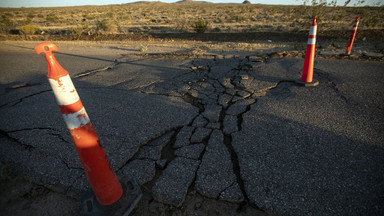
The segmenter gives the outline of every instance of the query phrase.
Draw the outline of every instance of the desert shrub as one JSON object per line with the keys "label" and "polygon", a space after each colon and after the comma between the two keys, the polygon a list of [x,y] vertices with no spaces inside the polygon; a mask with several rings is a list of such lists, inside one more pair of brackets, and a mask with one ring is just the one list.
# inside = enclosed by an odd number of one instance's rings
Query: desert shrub
{"label": "desert shrub", "polygon": [[244,16],[240,15],[233,15],[231,18],[232,21],[237,22],[241,22],[246,21],[246,18]]}
{"label": "desert shrub", "polygon": [[363,20],[366,27],[367,26],[369,28],[373,28],[377,27],[380,22],[379,18],[375,16],[371,16]]}
{"label": "desert shrub", "polygon": [[96,19],[96,15],[89,14],[88,12],[84,14],[82,14],[82,17],[89,20],[93,20]]}
{"label": "desert shrub", "polygon": [[35,14],[31,13],[30,12],[27,16],[28,18],[33,19],[35,16]]}
{"label": "desert shrub", "polygon": [[139,48],[139,51],[142,52],[146,52],[148,49],[148,47],[141,44]]}
{"label": "desert shrub", "polygon": [[22,23],[26,24],[24,25],[29,25],[32,21],[28,16]]}
{"label": "desert shrub", "polygon": [[1,17],[0,23],[0,27],[1,31],[6,32],[8,33],[14,26],[14,24],[12,20],[8,18],[8,16],[3,14]]}
{"label": "desert shrub", "polygon": [[14,17],[14,14],[9,12],[5,12],[5,13],[1,15],[4,17]]}
{"label": "desert shrub", "polygon": [[216,32],[221,32],[221,29],[218,27],[215,28],[211,31]]}
{"label": "desert shrub", "polygon": [[46,21],[50,22],[55,23],[59,22],[60,19],[53,13],[49,14],[46,16]]}
{"label": "desert shrub", "polygon": [[97,20],[96,25],[96,31],[97,33],[104,32],[112,32],[116,30],[116,26],[110,21],[106,19],[102,20]]}
{"label": "desert shrub", "polygon": [[34,26],[30,25],[25,25],[21,27],[20,31],[23,35],[28,36],[26,35],[31,35],[35,34],[36,30],[36,28]]}
{"label": "desert shrub", "polygon": [[114,12],[108,12],[106,15],[107,18],[113,18],[114,16]]}
{"label": "desert shrub", "polygon": [[200,18],[196,21],[196,22],[192,24],[192,27],[196,33],[204,33],[208,28],[209,22],[205,20],[205,21]]}
{"label": "desert shrub", "polygon": [[90,34],[90,29],[87,24],[84,23],[74,28],[68,28],[68,29],[71,33],[71,34],[75,39],[79,39],[81,35],[86,34]]}
{"label": "desert shrub", "polygon": [[125,12],[119,12],[116,17],[116,19],[120,20],[124,20],[124,16],[125,18],[124,13]]}

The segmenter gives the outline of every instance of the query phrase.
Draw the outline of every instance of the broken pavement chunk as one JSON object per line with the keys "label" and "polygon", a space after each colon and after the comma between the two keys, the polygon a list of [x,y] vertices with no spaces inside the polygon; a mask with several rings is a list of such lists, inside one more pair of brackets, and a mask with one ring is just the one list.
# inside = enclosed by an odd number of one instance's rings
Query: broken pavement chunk
{"label": "broken pavement chunk", "polygon": [[178,207],[182,204],[187,193],[190,185],[195,177],[195,173],[198,167],[200,162],[198,160],[194,160],[181,157],[178,157],[171,161],[160,177],[156,182],[152,189],[153,197],[158,201],[173,205]]}

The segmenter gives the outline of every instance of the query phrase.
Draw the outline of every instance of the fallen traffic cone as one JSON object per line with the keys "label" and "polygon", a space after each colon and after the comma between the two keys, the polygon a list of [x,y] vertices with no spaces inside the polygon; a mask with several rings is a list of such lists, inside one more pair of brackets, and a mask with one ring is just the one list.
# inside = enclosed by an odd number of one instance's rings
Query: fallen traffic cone
{"label": "fallen traffic cone", "polygon": [[356,17],[355,22],[353,26],[353,30],[352,30],[348,44],[347,51],[346,50],[346,55],[350,55],[353,44],[356,34],[359,22],[360,17]]}
{"label": "fallen traffic cone", "polygon": [[313,76],[314,60],[315,55],[316,35],[317,29],[316,16],[314,16],[312,26],[310,27],[310,31],[308,39],[306,52],[304,62],[301,80],[297,80],[296,82],[302,85],[307,86],[316,86],[320,83],[319,82],[315,80],[313,80]]}
{"label": "fallen traffic cone", "polygon": [[[54,43],[44,42],[37,45],[35,48],[37,55],[44,52],[48,67],[48,79],[68,129],[73,139],[76,150],[97,200],[102,206],[111,205],[117,203],[123,195],[123,188],[113,171],[105,152],[94,129],[79,97],[68,73],[57,61],[52,51],[58,51],[57,47]],[[130,187],[130,193],[133,187]],[[132,182],[130,185],[134,185]],[[141,199],[141,190],[140,197]]]}

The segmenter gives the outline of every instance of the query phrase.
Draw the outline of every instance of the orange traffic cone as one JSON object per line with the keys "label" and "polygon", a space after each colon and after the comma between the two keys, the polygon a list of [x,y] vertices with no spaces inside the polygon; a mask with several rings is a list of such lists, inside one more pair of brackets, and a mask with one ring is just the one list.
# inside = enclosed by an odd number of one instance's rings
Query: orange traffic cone
{"label": "orange traffic cone", "polygon": [[310,31],[308,39],[306,52],[304,62],[301,80],[297,80],[296,82],[302,85],[307,86],[316,86],[320,83],[319,82],[315,80],[313,80],[313,76],[314,60],[315,55],[316,35],[317,29],[316,16],[314,16],[312,26],[310,27]]}
{"label": "orange traffic cone", "polygon": [[109,205],[119,200],[123,193],[122,187],[113,171],[112,170],[104,150],[100,144],[99,139],[92,125],[79,97],[68,73],[57,61],[52,52],[53,51],[58,51],[56,44],[45,42],[36,46],[35,50],[38,55],[44,51],[48,66],[48,79],[62,114],[65,122],[74,142],[78,155],[94,192],[99,202],[104,205]]}
{"label": "orange traffic cone", "polygon": [[138,203],[142,196],[140,188],[131,177],[125,178],[122,186],[114,173],[103,148],[78,95],[70,77],[68,73],[57,61],[52,51],[58,51],[57,47],[54,43],[44,42],[37,45],[35,48],[37,55],[44,52],[48,67],[48,79],[68,129],[74,142],[77,152],[92,188],[94,195],[91,194],[82,200],[82,215],[128,215]]}
{"label": "orange traffic cone", "polygon": [[127,176],[122,185],[120,183],[112,169],[97,135],[82,104],[70,77],[68,73],[57,61],[52,51],[58,51],[57,46],[52,43],[45,42],[37,45],[34,49],[38,55],[44,51],[48,66],[48,79],[68,129],[71,135],[81,162],[92,188],[93,193],[86,196],[82,201],[81,213],[85,216],[102,215],[111,215],[115,216],[128,215],[138,203],[142,196],[140,187],[131,176]]}
{"label": "orange traffic cone", "polygon": [[357,29],[359,22],[360,17],[357,17],[355,20],[355,22],[353,26],[353,29],[351,33],[348,45],[346,52],[346,55],[350,55],[354,40],[356,35]]}

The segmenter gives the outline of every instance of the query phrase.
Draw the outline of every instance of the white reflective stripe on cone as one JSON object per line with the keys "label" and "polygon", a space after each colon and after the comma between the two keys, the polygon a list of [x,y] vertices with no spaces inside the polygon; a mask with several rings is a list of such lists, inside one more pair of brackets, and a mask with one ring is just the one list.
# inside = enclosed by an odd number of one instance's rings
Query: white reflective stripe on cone
{"label": "white reflective stripe on cone", "polygon": [[48,79],[49,81],[56,98],[58,105],[68,105],[76,103],[79,99],[79,97],[75,88],[69,75],[68,75],[58,78],[58,80],[54,79]]}
{"label": "white reflective stripe on cone", "polygon": [[316,42],[316,38],[309,38],[307,44],[310,45],[317,43]]}
{"label": "white reflective stripe on cone", "polygon": [[63,117],[68,129],[75,129],[85,125],[90,122],[90,120],[86,112],[84,106],[81,110],[75,113],[71,114],[63,114]]}
{"label": "white reflective stripe on cone", "polygon": [[309,35],[316,35],[317,27],[318,26],[312,26],[310,27],[310,31]]}

